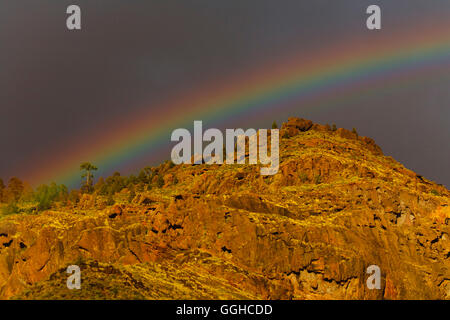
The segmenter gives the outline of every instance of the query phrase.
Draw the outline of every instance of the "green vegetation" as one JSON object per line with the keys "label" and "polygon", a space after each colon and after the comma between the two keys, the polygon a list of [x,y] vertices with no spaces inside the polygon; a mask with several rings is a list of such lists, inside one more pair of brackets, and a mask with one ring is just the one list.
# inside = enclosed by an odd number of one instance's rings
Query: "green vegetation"
{"label": "green vegetation", "polygon": [[164,180],[162,176],[160,175],[158,175],[157,182],[157,184],[158,188],[162,188],[164,185]]}
{"label": "green vegetation", "polygon": [[106,204],[110,206],[114,205],[115,204],[115,200],[113,196],[114,195],[109,194],[111,195],[108,195]]}
{"label": "green vegetation", "polygon": [[308,177],[306,173],[302,172],[300,172],[299,175],[299,177],[302,182],[302,183],[306,183],[308,181]]}
{"label": "green vegetation", "polygon": [[431,194],[432,194],[436,196],[440,196],[440,194],[437,190],[433,189],[431,190]]}
{"label": "green vegetation", "polygon": [[136,195],[134,188],[134,187],[131,186],[129,189],[128,200],[129,203],[131,203],[135,197]]}
{"label": "green vegetation", "polygon": [[[102,204],[108,206],[114,205],[118,202],[132,202],[137,193],[151,190],[155,187],[162,188],[164,185],[164,174],[176,166],[172,161],[168,161],[156,168],[146,167],[141,170],[138,175],[122,176],[118,171],[106,178],[100,177],[95,184],[93,172],[99,169],[87,161],[79,166],[83,177],[80,189],[69,190],[65,185],[57,185],[55,182],[48,185],[41,185],[34,190],[18,178],[14,177],[9,180],[7,186],[1,178],[0,181],[0,215],[4,215],[27,213],[35,213],[51,209],[55,209],[66,206],[77,207],[83,200],[83,206],[89,205]],[[178,179],[174,175],[173,184],[178,184]],[[85,194],[91,195],[86,199]]]}
{"label": "green vegetation", "polygon": [[9,202],[18,202],[21,197],[23,193],[25,188],[23,182],[19,179],[15,177],[12,177],[9,181],[6,192],[5,193],[6,200]]}
{"label": "green vegetation", "polygon": [[275,120],[272,124],[272,129],[278,129],[278,126]]}
{"label": "green vegetation", "polygon": [[81,177],[86,179],[86,180],[82,186],[83,190],[88,193],[93,191],[93,184],[94,176],[92,172],[98,170],[98,168],[88,162],[87,162],[80,164],[80,170],[84,172],[83,173]]}
{"label": "green vegetation", "polygon": [[44,185],[39,186],[36,190],[34,195],[34,199],[37,203],[37,208],[39,211],[51,209],[53,203],[58,201],[59,202],[65,202],[68,200],[69,196],[68,190],[66,186],[62,185],[57,185],[53,182],[50,186]]}
{"label": "green vegetation", "polygon": [[315,176],[314,179],[315,184],[320,184],[321,182],[321,175],[319,174]]}
{"label": "green vegetation", "polygon": [[20,212],[20,208],[18,206],[16,202],[12,202],[3,207],[1,213],[4,215],[18,214]]}

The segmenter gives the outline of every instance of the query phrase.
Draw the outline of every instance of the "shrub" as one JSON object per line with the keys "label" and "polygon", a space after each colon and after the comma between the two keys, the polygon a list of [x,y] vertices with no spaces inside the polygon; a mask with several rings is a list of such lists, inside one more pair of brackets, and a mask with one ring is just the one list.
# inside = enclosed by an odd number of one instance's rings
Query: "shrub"
{"label": "shrub", "polygon": [[158,188],[162,188],[164,185],[164,180],[162,176],[160,175],[158,175],[157,182],[157,184]]}
{"label": "shrub", "polygon": [[272,129],[278,129],[278,125],[277,125],[276,121],[273,121],[272,125]]}
{"label": "shrub", "polygon": [[107,188],[108,192],[107,190],[108,195],[113,195],[120,192],[120,191],[126,187],[127,178],[126,177],[122,177],[119,172],[115,172],[114,174],[106,179]]}
{"label": "shrub", "polygon": [[107,200],[106,204],[109,206],[111,206],[115,204],[115,202],[114,198],[112,194],[109,194]]}
{"label": "shrub", "polygon": [[308,177],[306,173],[302,172],[300,172],[299,175],[299,177],[302,183],[306,183],[308,181]]}
{"label": "shrub", "polygon": [[128,202],[131,203],[135,197],[136,195],[135,191],[133,190],[132,189],[128,196]]}
{"label": "shrub", "polygon": [[9,181],[7,187],[5,191],[7,200],[11,201],[12,202],[17,202],[22,196],[24,190],[24,186],[23,182],[19,179],[15,177],[12,177]]}
{"label": "shrub", "polygon": [[71,190],[71,191],[68,196],[68,200],[74,205],[78,203],[80,200],[80,191],[75,190]]}
{"label": "shrub", "polygon": [[3,208],[2,212],[4,215],[17,214],[21,211],[20,210],[19,207],[18,207],[16,202],[12,202]]}
{"label": "shrub", "polygon": [[98,194],[103,195],[107,195],[108,191],[108,187],[103,177],[100,177],[94,188],[94,189]]}
{"label": "shrub", "polygon": [[152,169],[151,167],[144,167],[140,172],[138,176],[138,180],[143,183],[148,184],[152,181],[151,180],[155,173]]}
{"label": "shrub", "polygon": [[80,266],[78,267],[85,265],[86,265],[87,262],[86,258],[80,255],[76,259],[73,263],[75,265]]}
{"label": "shrub", "polygon": [[65,201],[68,197],[68,193],[67,188],[63,185],[57,185],[53,182],[50,186],[44,185],[39,186],[34,194],[34,200],[37,201],[37,209],[41,211],[50,209],[55,201]]}
{"label": "shrub", "polygon": [[130,177],[124,179],[124,182],[127,188],[133,187],[135,185],[139,182],[138,178],[136,176],[132,175],[128,176]]}
{"label": "shrub", "polygon": [[143,192],[145,187],[145,184],[141,183],[139,183],[136,187],[136,191],[139,192]]}
{"label": "shrub", "polygon": [[321,175],[316,175],[314,178],[315,185],[316,184],[320,184],[321,182]]}
{"label": "shrub", "polygon": [[140,183],[145,184],[149,182],[149,180],[146,173],[145,174],[144,170],[141,170],[137,178]]}
{"label": "shrub", "polygon": [[431,194],[432,194],[436,196],[440,196],[440,194],[437,190],[433,189],[431,190]]}

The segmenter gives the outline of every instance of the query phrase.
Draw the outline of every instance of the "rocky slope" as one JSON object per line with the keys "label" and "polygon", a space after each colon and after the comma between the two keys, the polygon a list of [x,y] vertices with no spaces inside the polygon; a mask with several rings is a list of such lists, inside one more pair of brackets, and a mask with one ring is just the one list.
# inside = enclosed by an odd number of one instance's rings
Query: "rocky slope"
{"label": "rocky slope", "polygon": [[[450,224],[449,191],[407,169],[390,157],[386,157],[374,141],[343,129],[335,130],[301,119],[292,118],[280,129],[280,172],[273,176],[260,176],[258,166],[244,165],[161,165],[159,170],[164,173],[164,187],[138,194],[131,202],[123,201],[108,207],[97,197],[86,195],[77,207],[43,212],[36,215],[19,215],[0,218],[0,297],[24,299],[450,299]],[[66,267],[72,264],[80,265],[82,272],[82,290],[68,290]],[[366,285],[368,265],[379,265],[382,275],[381,290],[369,290]]]}

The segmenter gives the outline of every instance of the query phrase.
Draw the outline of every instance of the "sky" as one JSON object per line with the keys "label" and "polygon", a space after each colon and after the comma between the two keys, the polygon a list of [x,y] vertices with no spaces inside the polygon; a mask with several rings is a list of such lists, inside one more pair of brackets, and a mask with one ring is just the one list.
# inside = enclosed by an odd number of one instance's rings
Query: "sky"
{"label": "sky", "polygon": [[[161,1],[139,0],[60,0],[0,0],[0,178],[6,180],[15,175],[26,181],[44,166],[56,165],[62,154],[96,140],[105,132],[121,128],[129,118],[141,114],[164,114],[166,102],[193,92],[200,92],[225,79],[238,79],[249,71],[267,68],[295,52],[310,54],[332,50],[343,42],[349,51],[362,41],[369,43],[376,37],[381,43],[397,30],[414,30],[427,24],[438,25],[450,20],[450,2],[446,0],[403,0],[389,1],[343,0],[339,1],[323,0],[306,1],[296,0],[169,0]],[[450,62],[434,70],[430,70],[413,86],[386,87],[384,91],[367,90],[357,99],[340,99],[346,92],[331,92],[333,107],[317,108],[306,100],[290,101],[289,107],[272,108],[262,117],[245,116],[240,119],[233,118],[219,124],[221,128],[245,127],[250,128],[270,127],[272,121],[282,122],[292,115],[351,129],[355,126],[360,134],[373,138],[385,153],[419,174],[450,187],[450,147]],[[135,173],[145,165],[153,165],[170,158],[170,148],[161,148],[149,155],[124,161],[116,168],[100,169],[99,174],[106,176],[117,170],[125,174]],[[382,30],[370,32],[366,26],[366,8],[372,4],[380,5],[382,12]],[[70,31],[66,29],[66,8],[72,4],[80,5],[82,15],[82,30]],[[80,163],[91,159],[79,158]]]}

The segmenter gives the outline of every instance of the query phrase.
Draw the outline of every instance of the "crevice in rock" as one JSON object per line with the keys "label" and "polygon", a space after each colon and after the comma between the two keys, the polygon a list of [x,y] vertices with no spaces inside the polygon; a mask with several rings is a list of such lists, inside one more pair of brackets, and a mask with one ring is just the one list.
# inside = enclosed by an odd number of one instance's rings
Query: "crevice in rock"
{"label": "crevice in rock", "polygon": [[134,251],[129,248],[128,249],[133,256],[140,262],[138,263],[142,263],[141,259],[140,259]]}
{"label": "crevice in rock", "polygon": [[148,198],[144,198],[146,199],[142,200],[141,204],[148,205],[153,203],[156,202]]}
{"label": "crevice in rock", "polygon": [[169,229],[175,230],[178,229],[183,229],[182,225],[174,224],[170,224],[168,228]]}
{"label": "crevice in rock", "polygon": [[39,272],[43,270],[50,260],[49,258],[47,261],[46,259],[46,261],[37,271]]}
{"label": "crevice in rock", "polygon": [[4,247],[8,247],[12,244],[13,240],[12,238],[9,242],[3,243],[3,245]]}
{"label": "crevice in rock", "polygon": [[78,247],[77,245],[78,249],[88,252],[90,251],[88,249],[78,245]]}
{"label": "crevice in rock", "polygon": [[224,246],[220,249],[224,252],[231,253],[232,253],[232,250],[227,248],[228,247]]}

